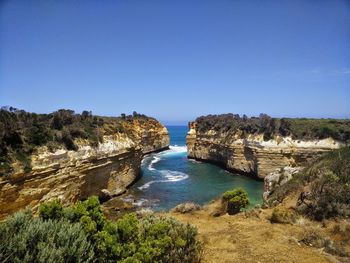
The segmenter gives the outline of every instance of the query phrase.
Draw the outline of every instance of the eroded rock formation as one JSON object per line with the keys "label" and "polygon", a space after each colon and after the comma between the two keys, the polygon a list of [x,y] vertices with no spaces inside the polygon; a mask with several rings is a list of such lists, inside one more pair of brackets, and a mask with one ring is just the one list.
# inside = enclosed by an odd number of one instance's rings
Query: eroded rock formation
{"label": "eroded rock formation", "polygon": [[30,172],[25,172],[21,166],[13,163],[14,171],[11,175],[2,177],[0,181],[0,218],[27,206],[36,209],[41,202],[56,198],[61,199],[69,203],[92,195],[96,195],[103,199],[118,195],[126,191],[127,187],[139,177],[141,160],[144,154],[165,149],[169,146],[169,137],[167,129],[158,122],[153,119],[149,121],[134,121],[129,123],[125,122],[125,130],[121,132],[105,132],[102,142],[96,147],[91,146],[87,140],[79,139],[74,142],[79,148],[75,151],[62,147],[53,152],[49,151],[47,146],[38,147],[31,156],[31,164],[32,168]]}
{"label": "eroded rock formation", "polygon": [[218,132],[209,128],[206,132],[200,132],[196,127],[196,122],[189,123],[189,131],[187,137],[188,157],[204,161],[217,163],[230,170],[252,175],[262,179],[272,172],[285,167],[303,167],[310,161],[318,157],[325,152],[339,148],[345,144],[330,138],[319,140],[296,140],[289,136],[284,137],[280,135],[276,135],[272,138],[268,140],[264,140],[263,134],[254,134],[242,135],[241,131]]}

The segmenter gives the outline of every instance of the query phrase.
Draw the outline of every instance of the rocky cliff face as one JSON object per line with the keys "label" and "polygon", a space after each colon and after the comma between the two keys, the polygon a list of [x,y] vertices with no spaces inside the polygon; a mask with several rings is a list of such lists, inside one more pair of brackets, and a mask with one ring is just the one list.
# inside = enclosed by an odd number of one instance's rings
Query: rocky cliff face
{"label": "rocky cliff face", "polygon": [[0,178],[0,218],[27,206],[36,209],[41,202],[56,198],[62,199],[66,202],[72,202],[92,195],[96,195],[103,199],[123,193],[129,185],[133,183],[139,176],[141,160],[144,154],[164,149],[169,146],[169,136],[166,128],[153,119],[149,122],[141,121],[124,122],[127,132],[104,132],[103,141],[99,143],[97,147],[92,147],[87,140],[79,139],[74,141],[78,147],[77,151],[67,149],[63,147],[52,152],[48,150],[47,146],[38,147],[31,156],[31,164],[32,168],[30,172],[24,172],[21,166],[13,163],[14,171],[11,175]]}
{"label": "rocky cliff face", "polygon": [[196,122],[189,123],[189,131],[187,137],[188,157],[200,160],[218,163],[228,169],[236,171],[241,173],[250,174],[259,178],[263,178],[279,169],[286,167],[304,167],[309,161],[318,157],[325,152],[339,148],[345,144],[330,138],[319,140],[295,140],[288,136],[284,137],[279,135],[274,136],[268,140],[264,140],[263,134],[249,134],[242,136],[242,131],[224,133],[209,129],[205,132],[200,132],[196,127]]}

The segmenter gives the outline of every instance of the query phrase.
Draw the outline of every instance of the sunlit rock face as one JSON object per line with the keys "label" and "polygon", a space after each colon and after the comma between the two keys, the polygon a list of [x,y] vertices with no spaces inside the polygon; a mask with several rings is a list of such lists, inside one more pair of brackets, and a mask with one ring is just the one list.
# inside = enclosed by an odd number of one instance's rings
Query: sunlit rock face
{"label": "sunlit rock face", "polygon": [[196,128],[196,122],[189,123],[189,130],[186,141],[188,150],[188,157],[200,160],[218,163],[228,169],[242,173],[248,174],[262,179],[263,178],[279,169],[286,167],[302,167],[325,152],[342,147],[344,144],[329,138],[321,140],[312,140],[308,141],[302,140],[294,140],[290,137],[284,137],[277,135],[270,140],[264,141],[262,134],[249,134],[242,138],[242,136],[239,131],[235,134],[231,132],[229,133],[218,133],[213,130],[210,130],[204,133],[199,132]]}
{"label": "sunlit rock face", "polygon": [[157,121],[153,120],[149,123],[144,121],[142,123],[135,121],[127,127],[127,132],[104,135],[103,140],[97,147],[90,146],[88,141],[80,140],[74,141],[78,147],[77,151],[68,150],[63,147],[52,152],[45,146],[36,149],[31,158],[32,169],[29,173],[24,172],[20,165],[13,163],[14,173],[0,179],[0,219],[20,209],[28,207],[36,209],[41,202],[58,198],[68,203],[87,198],[92,195],[96,195],[103,199],[118,195],[126,191],[127,187],[137,179],[140,173],[141,160],[144,154],[165,149],[169,146],[169,137],[167,129]]}

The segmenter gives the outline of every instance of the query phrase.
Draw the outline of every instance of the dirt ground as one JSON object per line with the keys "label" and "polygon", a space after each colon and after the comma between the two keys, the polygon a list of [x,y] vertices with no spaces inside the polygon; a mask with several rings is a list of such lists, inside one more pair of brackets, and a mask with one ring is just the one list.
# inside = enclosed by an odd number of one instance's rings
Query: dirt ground
{"label": "dirt ground", "polygon": [[272,209],[259,209],[252,213],[242,213],[232,216],[226,214],[218,217],[211,216],[216,204],[210,204],[202,210],[186,214],[176,213],[168,213],[167,216],[171,216],[183,222],[189,223],[197,227],[199,232],[199,239],[204,243],[203,262],[213,263],[238,262],[250,262],[259,263],[267,262],[271,263],[292,262],[298,263],[303,262],[317,263],[330,262],[350,262],[347,258],[337,257],[324,252],[324,249],[318,249],[304,244],[301,240],[307,227],[311,225],[322,231],[326,231],[323,226],[319,223],[305,219],[296,224],[272,224],[269,219],[272,213]]}

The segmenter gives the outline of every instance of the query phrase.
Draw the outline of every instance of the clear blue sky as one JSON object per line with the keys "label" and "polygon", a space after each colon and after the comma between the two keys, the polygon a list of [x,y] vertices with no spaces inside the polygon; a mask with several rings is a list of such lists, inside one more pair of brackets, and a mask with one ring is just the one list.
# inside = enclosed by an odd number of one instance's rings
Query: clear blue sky
{"label": "clear blue sky", "polygon": [[130,113],[134,110],[156,117],[166,123],[184,123],[198,116],[211,113],[234,113],[256,115],[263,112],[273,116],[302,117],[350,117],[350,1],[300,1],[296,0],[280,1],[235,1],[231,0],[137,1],[95,1],[3,0],[0,4],[0,105],[9,105],[35,112],[50,112],[60,108],[69,108],[79,112],[86,109],[101,115],[118,115],[123,112]]}

